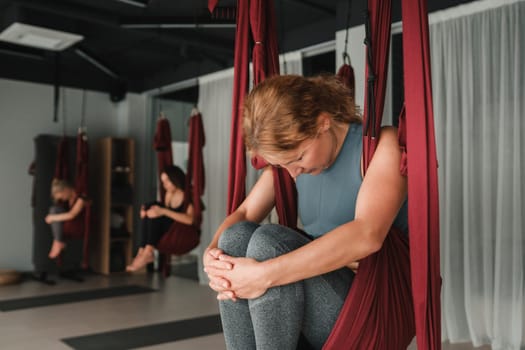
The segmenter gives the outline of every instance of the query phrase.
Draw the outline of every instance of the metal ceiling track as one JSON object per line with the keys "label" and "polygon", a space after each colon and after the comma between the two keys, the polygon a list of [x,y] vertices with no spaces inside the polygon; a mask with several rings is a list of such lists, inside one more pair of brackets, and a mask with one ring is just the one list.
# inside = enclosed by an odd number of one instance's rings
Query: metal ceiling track
{"label": "metal ceiling track", "polygon": [[145,8],[149,5],[148,4],[149,1],[131,0],[114,0],[125,4],[137,7]]}

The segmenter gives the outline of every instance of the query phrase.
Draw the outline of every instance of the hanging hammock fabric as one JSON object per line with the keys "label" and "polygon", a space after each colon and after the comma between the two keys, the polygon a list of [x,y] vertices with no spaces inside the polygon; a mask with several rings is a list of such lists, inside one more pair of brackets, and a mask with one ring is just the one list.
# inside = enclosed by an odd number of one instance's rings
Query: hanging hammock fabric
{"label": "hanging hammock fabric", "polygon": [[[245,148],[242,136],[242,119],[244,99],[248,89],[248,78],[249,60],[248,56],[249,36],[250,31],[249,24],[249,11],[248,2],[244,0],[237,0],[237,15],[235,41],[233,93],[230,150],[228,185],[227,214],[231,214],[240,204],[245,199],[246,173],[246,167]],[[213,3],[217,4],[217,0],[209,0],[209,5]]]}
{"label": "hanging hammock fabric", "polygon": [[160,253],[165,254],[182,255],[187,253],[194,249],[200,242],[200,230],[193,225],[188,225],[175,221],[174,221],[166,233],[162,237],[156,247]]}
{"label": "hanging hammock fabric", "polygon": [[406,131],[406,145],[408,164],[409,228],[410,226],[412,288],[414,296],[414,302],[418,349],[441,349],[441,309],[440,298],[441,282],[440,271],[439,206],[437,170],[438,165],[435,138],[432,98],[428,18],[426,1],[402,0],[403,30],[403,47],[405,83]]}
{"label": "hanging hammock fabric", "polygon": [[[87,269],[89,262],[89,239],[91,219],[91,203],[85,199],[84,209],[72,220],[64,221],[63,226],[64,237],[68,239],[83,239],[83,248],[82,268]],[[87,137],[84,132],[77,134],[76,145],[76,159],[75,166],[76,170],[75,175],[75,190],[79,196],[85,198],[87,197],[88,181],[88,150]],[[69,147],[68,138],[64,136],[60,141],[58,147],[55,168],[54,178],[68,181],[70,179],[69,174]]]}
{"label": "hanging hammock fabric", "polygon": [[83,197],[87,197],[88,193],[88,178],[89,148],[87,140],[87,134],[83,131],[79,131],[76,142],[76,159],[75,182],[75,188],[78,194]]}
{"label": "hanging hammock fabric", "polygon": [[278,48],[276,32],[274,9],[272,1],[258,0],[252,0],[249,2],[250,8],[250,24],[253,40],[255,44],[253,48],[252,58],[254,78],[254,85],[257,85],[268,77],[279,74]]}
{"label": "hanging hammock fabric", "polygon": [[[392,228],[386,238],[380,251],[360,261],[359,269],[338,319],[324,348],[329,349],[406,349],[415,334],[414,318],[410,280],[410,259],[408,241],[404,234]],[[370,17],[366,26],[367,59],[368,63],[366,71],[367,91],[365,102],[363,125],[363,144],[364,170],[368,167],[376,147],[381,126],[387,77],[387,66],[390,40],[391,12],[391,0],[380,3],[369,0]]]}
{"label": "hanging hammock fabric", "polygon": [[355,100],[355,76],[353,68],[350,64],[344,63],[339,69],[337,73],[337,75],[345,85],[346,86],[350,89],[352,99]]}
{"label": "hanging hammock fabric", "polygon": [[[205,142],[202,121],[200,114],[197,118],[191,117],[190,122],[189,152],[188,167],[186,178],[184,200],[184,212],[191,201],[197,201],[197,205],[194,204],[194,213],[195,217],[193,225],[187,225],[174,221],[168,230],[162,237],[156,247],[161,254],[178,255],[186,254],[197,246],[200,242],[200,223],[202,219],[202,208],[200,198],[204,190],[204,170],[202,154],[202,148]],[[158,168],[159,177],[167,166],[173,165],[173,159],[171,143],[171,134],[169,121],[164,117],[158,118],[154,140],[154,148],[157,152]],[[160,198],[164,198],[165,192],[162,186],[159,186]],[[166,264],[165,269],[169,266],[169,260],[165,259]],[[195,186],[196,191],[191,192],[192,186]]]}
{"label": "hanging hammock fabric", "polygon": [[[268,77],[279,74],[278,48],[274,6],[272,1],[260,0],[252,0],[250,3],[250,23],[252,32],[252,36],[255,43],[252,55],[254,78],[254,85],[257,85]],[[276,209],[280,224],[296,228],[297,218],[296,200],[297,196],[295,185],[292,178],[286,170],[281,168],[273,168],[273,177],[275,193]],[[286,203],[286,199],[291,199],[291,204]]]}
{"label": "hanging hammock fabric", "polygon": [[68,139],[64,135],[59,142],[57,152],[57,157],[56,161],[55,166],[54,178],[62,180],[66,180],[69,179],[69,164],[68,160],[69,156]]}
{"label": "hanging hammock fabric", "polygon": [[[412,114],[403,108],[400,119],[399,138],[403,153],[400,170],[404,175],[408,170],[410,244],[411,248],[408,256],[408,246],[399,232],[390,231],[380,252],[361,261],[359,270],[339,319],[325,348],[330,349],[406,349],[416,326],[418,349],[440,349],[439,244],[439,228],[437,208],[437,163],[435,159],[435,149],[430,81],[428,38],[428,18],[424,0],[403,0],[404,57],[406,105],[413,106]],[[363,136],[365,169],[369,163],[376,148],[383,110],[390,34],[390,1],[369,0],[369,9],[371,16],[367,39],[368,48],[367,53],[367,89],[364,118],[365,131]],[[363,288],[362,281],[367,276],[370,262],[378,265],[372,270],[385,276],[374,280],[377,295],[372,299],[357,295]],[[355,319],[365,320],[367,316],[358,314],[359,308],[367,310],[363,313],[377,314],[373,324],[355,326]],[[398,275],[387,285],[381,287],[382,281],[392,275]],[[386,265],[376,262],[391,254]],[[410,269],[411,275],[412,297],[407,278]],[[403,292],[396,296],[388,294],[401,288]],[[407,162],[408,158],[407,149],[410,149],[411,164]],[[410,265],[406,265],[409,256]]]}
{"label": "hanging hammock fabric", "polygon": [[[88,198],[88,190],[89,174],[88,170],[89,160],[89,148],[87,134],[81,129],[77,135],[76,144],[76,159],[75,182],[75,187],[77,194],[85,199],[83,227],[83,235],[78,238],[84,238],[82,267],[87,270],[89,261],[89,239],[91,223],[91,202]],[[64,232],[68,232],[67,227],[67,221],[64,225]],[[71,232],[77,232],[76,229]]]}
{"label": "hanging hammock fabric", "polygon": [[[156,247],[160,253],[165,254],[182,255],[188,253],[200,243],[200,227],[194,224],[190,225],[185,224],[175,221],[173,221],[168,230],[162,237]],[[184,201],[183,212],[185,212],[191,200],[188,196],[188,192],[185,192]],[[168,266],[165,266],[166,269],[169,266],[169,262],[167,258],[165,262]]]}
{"label": "hanging hammock fabric", "polygon": [[[273,2],[264,0],[248,1],[237,0],[237,21],[235,45],[233,107],[231,130],[228,195],[228,215],[232,212],[241,204],[245,197],[245,188],[246,166],[245,149],[242,134],[242,121],[243,105],[248,86],[248,79],[249,57],[248,53],[250,28],[255,43],[253,53],[254,84],[256,85],[267,77],[279,74],[278,51]],[[292,178],[285,170],[273,168],[274,187],[276,194],[276,210],[281,224],[296,228],[297,221],[296,190]],[[251,163],[258,169],[267,164],[261,158],[254,158]],[[286,201],[290,199],[291,203],[287,205]]]}
{"label": "hanging hammock fabric", "polygon": [[205,174],[202,150],[205,144],[205,137],[203,124],[201,114],[197,112],[191,116],[189,124],[189,144],[188,167],[186,177],[185,194],[185,198],[190,199],[193,204],[194,210],[193,226],[200,227],[202,222],[202,215],[203,207],[201,198],[204,193],[205,185]]}
{"label": "hanging hammock fabric", "polygon": [[[173,165],[172,142],[170,126],[168,119],[164,117],[160,117],[157,122],[153,145],[157,155],[157,162],[159,181],[160,185],[160,175],[164,170],[164,168],[168,166]],[[164,198],[165,192],[163,186],[159,186],[159,198]]]}
{"label": "hanging hammock fabric", "polygon": [[210,13],[213,13],[215,9],[216,5],[217,5],[219,0],[208,0],[208,8]]}

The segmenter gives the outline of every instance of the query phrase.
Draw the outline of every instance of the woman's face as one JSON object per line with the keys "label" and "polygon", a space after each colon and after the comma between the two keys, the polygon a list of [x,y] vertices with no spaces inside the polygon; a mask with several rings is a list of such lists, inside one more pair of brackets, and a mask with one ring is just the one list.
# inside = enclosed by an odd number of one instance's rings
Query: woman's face
{"label": "woman's face", "polygon": [[176,187],[170,180],[166,173],[161,173],[160,179],[164,188],[167,192],[171,192],[175,191]]}
{"label": "woman's face", "polygon": [[54,200],[56,201],[60,201],[67,202],[71,198],[72,190],[68,189],[69,188],[64,188],[64,189],[56,191],[54,194]]}
{"label": "woman's face", "polygon": [[273,165],[285,168],[290,174],[294,178],[302,174],[318,175],[332,164],[334,160],[335,146],[336,146],[333,134],[324,130],[320,130],[315,137],[304,140],[296,149],[279,155],[264,155],[264,158]]}

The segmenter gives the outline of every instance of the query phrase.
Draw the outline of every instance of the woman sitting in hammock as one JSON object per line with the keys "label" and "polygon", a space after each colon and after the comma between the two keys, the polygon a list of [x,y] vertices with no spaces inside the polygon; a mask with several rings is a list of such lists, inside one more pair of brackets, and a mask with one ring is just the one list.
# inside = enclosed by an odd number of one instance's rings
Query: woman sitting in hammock
{"label": "woman sitting in hammock", "polygon": [[374,157],[364,178],[362,167],[362,120],[346,87],[334,77],[277,76],[266,80],[256,87],[246,99],[243,124],[246,147],[251,154],[261,157],[273,166],[285,168],[296,181],[299,215],[307,236],[286,227],[274,224],[259,225],[275,205],[275,197],[272,170],[267,167],[246,199],[219,227],[203,258],[204,266],[210,280],[210,287],[217,292],[227,349],[295,349],[301,332],[313,348],[320,349],[330,334],[353,281],[353,263],[379,250],[392,224],[407,232],[407,182],[399,170],[401,156],[395,128],[382,128]]}
{"label": "woman sitting in hammock", "polygon": [[193,204],[188,204],[185,200],[185,174],[178,166],[168,166],[161,174],[160,178],[165,191],[165,195],[163,203],[156,202],[142,206],[140,212],[140,217],[142,220],[142,245],[133,261],[126,269],[129,272],[133,272],[142,268],[146,265],[154,261],[154,251],[161,238],[168,232],[174,221],[190,226],[193,222]]}
{"label": "woman sitting in hammock", "polygon": [[85,199],[78,195],[73,186],[68,182],[64,180],[54,179],[51,186],[51,194],[52,198],[55,203],[50,209],[49,213],[45,218],[45,222],[51,225],[51,229],[53,237],[53,242],[48,256],[52,259],[56,258],[65,247],[64,238],[64,233],[76,233],[83,232],[84,228],[83,210],[85,206]]}

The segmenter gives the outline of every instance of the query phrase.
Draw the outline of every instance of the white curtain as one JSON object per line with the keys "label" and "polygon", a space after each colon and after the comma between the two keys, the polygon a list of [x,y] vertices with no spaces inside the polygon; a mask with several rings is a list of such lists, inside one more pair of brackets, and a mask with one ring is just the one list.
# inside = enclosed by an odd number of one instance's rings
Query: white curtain
{"label": "white curtain", "polygon": [[[442,301],[443,340],[454,342],[471,342],[476,346],[489,343],[493,349],[519,349],[523,345],[525,321],[524,285],[525,147],[523,139],[525,132],[525,1],[481,1],[471,5],[479,7],[465,16],[461,12],[470,8],[462,7],[449,13],[454,19],[442,12],[431,18],[430,37],[436,138],[438,149],[441,223],[441,254],[443,283]],[[489,5],[479,12],[480,6]]]}
{"label": "white curtain", "polygon": [[203,214],[203,218],[199,259],[199,281],[205,284],[209,283],[202,269],[202,253],[211,241],[216,229],[226,216],[228,177],[228,167],[230,136],[230,127],[232,111],[233,69],[224,71],[199,78],[199,96],[198,107],[202,115],[206,144],[203,150],[203,154],[206,176],[206,185],[203,200],[206,208]]}

